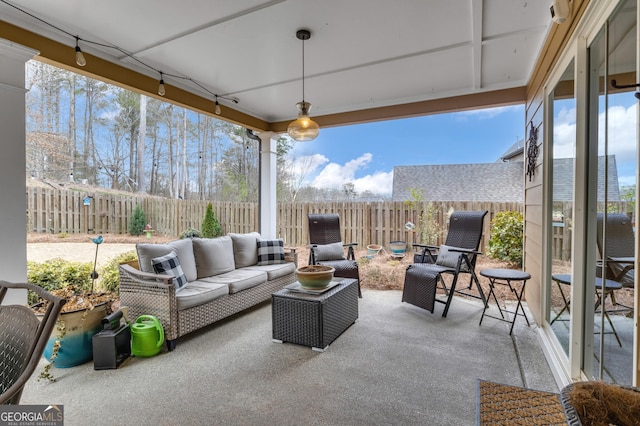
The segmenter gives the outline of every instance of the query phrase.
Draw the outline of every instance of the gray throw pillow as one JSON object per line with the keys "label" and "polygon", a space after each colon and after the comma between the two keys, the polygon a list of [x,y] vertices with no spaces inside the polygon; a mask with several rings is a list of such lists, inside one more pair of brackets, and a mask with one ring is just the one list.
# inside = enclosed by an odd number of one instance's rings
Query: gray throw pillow
{"label": "gray throw pillow", "polygon": [[[455,269],[457,266],[458,260],[462,253],[449,250],[455,247],[445,245],[441,245],[438,253],[437,258],[435,263],[438,265]],[[461,266],[461,271],[469,271],[464,260],[463,259]]]}
{"label": "gray throw pillow", "polygon": [[323,245],[319,245],[313,248],[316,261],[322,261],[341,260],[346,259],[345,257],[343,244],[341,241],[336,243],[329,244]]}

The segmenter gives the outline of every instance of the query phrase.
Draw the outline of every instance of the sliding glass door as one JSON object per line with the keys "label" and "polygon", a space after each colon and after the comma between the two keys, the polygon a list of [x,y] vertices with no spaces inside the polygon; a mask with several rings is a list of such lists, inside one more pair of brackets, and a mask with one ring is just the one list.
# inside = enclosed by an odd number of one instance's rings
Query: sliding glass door
{"label": "sliding glass door", "polygon": [[635,214],[637,154],[638,102],[636,95],[636,13],[636,0],[624,0],[588,47],[589,60],[588,157],[588,210],[591,216],[588,221],[587,238],[594,256],[587,255],[587,260],[595,259],[594,263],[585,265],[585,284],[584,312],[593,316],[585,319],[585,343],[583,351],[583,371],[588,377],[622,384],[631,384],[634,352],[634,294],[638,290],[633,269],[635,253]]}

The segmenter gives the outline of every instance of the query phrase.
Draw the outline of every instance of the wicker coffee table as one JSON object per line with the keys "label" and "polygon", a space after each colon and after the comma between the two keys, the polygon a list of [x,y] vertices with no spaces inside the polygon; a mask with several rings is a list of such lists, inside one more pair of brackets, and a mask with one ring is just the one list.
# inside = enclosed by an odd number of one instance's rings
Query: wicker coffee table
{"label": "wicker coffee table", "polygon": [[341,279],[340,283],[321,294],[310,294],[291,291],[285,288],[272,294],[272,309],[273,341],[280,343],[286,342],[309,346],[316,351],[323,351],[358,318],[358,281],[354,279]]}

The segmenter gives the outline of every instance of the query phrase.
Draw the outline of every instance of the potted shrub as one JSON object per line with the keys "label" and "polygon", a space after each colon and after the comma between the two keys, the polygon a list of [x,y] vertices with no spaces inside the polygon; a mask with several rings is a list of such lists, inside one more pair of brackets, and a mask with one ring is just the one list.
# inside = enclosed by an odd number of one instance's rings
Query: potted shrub
{"label": "potted shrub", "polygon": [[[49,362],[40,376],[44,378],[53,379],[50,373],[51,366],[62,368],[70,367],[90,361],[93,357],[92,342],[92,336],[102,329],[101,320],[111,312],[113,302],[119,298],[116,291],[97,291],[94,287],[98,274],[95,269],[96,263],[92,267],[91,263],[73,262],[57,258],[43,263],[28,262],[28,281],[42,287],[51,293],[66,300],[55,329],[50,338],[44,351],[44,356]],[[29,302],[36,313],[45,308],[35,294],[29,294]],[[101,240],[95,239],[97,260],[97,247]]]}

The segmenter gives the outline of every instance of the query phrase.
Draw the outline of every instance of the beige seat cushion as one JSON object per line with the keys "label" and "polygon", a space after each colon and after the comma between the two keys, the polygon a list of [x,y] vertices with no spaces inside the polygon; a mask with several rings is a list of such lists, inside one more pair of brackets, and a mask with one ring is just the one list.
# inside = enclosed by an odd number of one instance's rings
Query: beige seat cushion
{"label": "beige seat cushion", "polygon": [[292,262],[278,264],[266,265],[260,266],[256,265],[243,268],[243,270],[263,271],[267,273],[267,280],[273,280],[295,272],[296,268],[295,264]]}
{"label": "beige seat cushion", "polygon": [[209,277],[203,278],[199,281],[228,285],[229,289],[229,295],[258,285],[266,283],[267,279],[267,273],[263,271],[248,270],[246,267],[229,272]]}
{"label": "beige seat cushion", "polygon": [[228,295],[229,291],[228,286],[224,284],[199,281],[195,281],[189,283],[176,294],[177,309],[182,310],[203,304],[215,299]]}

